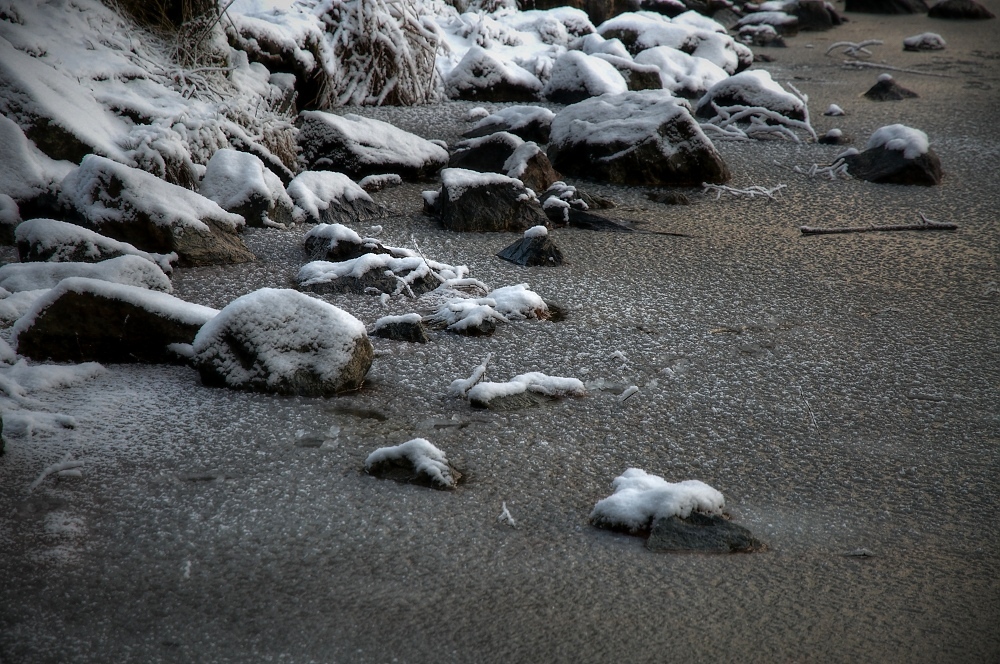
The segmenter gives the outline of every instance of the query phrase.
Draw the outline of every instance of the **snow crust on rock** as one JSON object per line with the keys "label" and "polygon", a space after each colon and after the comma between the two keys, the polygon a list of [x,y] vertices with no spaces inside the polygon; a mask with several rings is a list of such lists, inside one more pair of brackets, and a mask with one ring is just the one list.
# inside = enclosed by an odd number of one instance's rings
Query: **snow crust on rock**
{"label": "snow crust on rock", "polygon": [[172,263],[178,260],[177,254],[173,252],[165,255],[142,251],[130,244],[109,238],[89,229],[71,223],[50,219],[41,218],[24,221],[15,229],[15,238],[18,243],[26,243],[36,248],[42,253],[53,252],[48,261],[68,261],[77,251],[82,250],[85,256],[97,260],[103,257],[113,257],[117,255],[132,255],[141,257],[154,263],[166,274],[170,274],[172,270]]}
{"label": "snow crust on rock", "polygon": [[588,55],[580,51],[567,51],[555,61],[551,74],[542,93],[548,98],[559,93],[575,92],[593,96],[604,94],[617,94],[626,92],[628,88],[626,81],[614,66],[602,59]]}
{"label": "snow crust on rock", "polygon": [[584,384],[578,379],[566,377],[550,376],[540,372],[531,372],[519,375],[504,383],[484,382],[477,383],[467,391],[467,398],[472,405],[487,405],[491,401],[497,398],[531,392],[551,397],[584,396],[586,392]]}
{"label": "snow crust on rock", "polygon": [[31,308],[12,327],[12,339],[16,340],[18,334],[34,325],[38,316],[65,294],[69,292],[95,295],[124,302],[166,318],[188,325],[203,325],[214,317],[219,311],[208,307],[184,301],[169,294],[135,286],[110,282],[86,277],[71,277],[62,280],[36,301]]}
{"label": "snow crust on rock", "polygon": [[583,52],[589,55],[605,54],[620,57],[627,59],[632,59],[631,55],[620,39],[616,38],[607,39],[597,33],[593,33],[580,38],[574,46]]}
{"label": "snow crust on rock", "polygon": [[[636,145],[655,135],[661,125],[679,116],[690,116],[687,105],[664,90],[649,90],[616,95],[606,95],[590,99],[568,106],[558,113],[552,123],[550,143],[558,144],[586,143]],[[682,147],[661,142],[669,157]]]}
{"label": "snow crust on rock", "polygon": [[780,26],[793,24],[799,22],[796,16],[780,11],[760,11],[751,13],[741,18],[737,23],[735,27],[739,28],[748,25],[754,25],[765,24],[775,26]]}
{"label": "snow crust on rock", "polygon": [[591,521],[597,525],[637,531],[648,528],[655,519],[673,516],[686,518],[693,512],[715,515],[721,514],[726,504],[722,493],[698,480],[688,480],[676,483],[669,483],[661,477],[648,474],[639,468],[629,468],[613,481],[614,494],[597,502],[590,515]]}
{"label": "snow crust on rock", "polygon": [[385,274],[404,275],[399,278],[400,286],[413,284],[416,280],[431,277],[431,270],[444,280],[463,278],[467,273],[467,268],[463,266],[451,266],[431,260],[426,260],[413,252],[396,248],[386,248],[393,252],[380,254],[368,253],[356,258],[340,262],[316,260],[302,266],[296,276],[296,282],[301,288],[330,283],[345,277],[351,277],[359,279],[372,270]]}
{"label": "snow crust on rock", "polygon": [[0,193],[6,194],[15,200],[27,200],[45,193],[55,193],[58,184],[75,166],[69,162],[53,160],[39,150],[24,134],[19,126],[7,117],[0,115]]}
{"label": "snow crust on rock", "polygon": [[914,159],[929,150],[929,140],[927,134],[920,130],[900,124],[894,124],[878,128],[869,139],[865,149],[871,149],[881,147],[890,150],[902,151],[905,159]]}
{"label": "snow crust on rock", "polygon": [[477,119],[469,131],[475,130],[494,125],[504,127],[505,131],[512,132],[533,123],[550,124],[555,115],[553,111],[545,107],[530,105],[516,105],[504,107]]}
{"label": "snow crust on rock", "polygon": [[443,191],[447,191],[449,200],[454,201],[460,198],[468,188],[512,184],[523,189],[523,184],[515,178],[496,173],[485,173],[459,168],[446,168],[441,171],[441,178]]}
{"label": "snow crust on rock", "polygon": [[[546,318],[549,312],[548,307],[544,301],[536,292],[529,290],[527,283],[523,283],[494,289],[486,297],[494,301],[493,306],[498,312],[509,320],[533,318]],[[537,226],[533,228],[545,229],[545,226]]]}
{"label": "snow crust on rock", "polygon": [[713,86],[729,76],[724,70],[712,62],[703,58],[691,55],[670,47],[662,46],[644,50],[635,57],[635,63],[654,66],[658,69],[662,87],[675,93],[686,93],[691,96],[697,96],[703,94]]}
{"label": "snow crust on rock", "polygon": [[72,262],[43,262],[11,263],[0,267],[0,287],[10,292],[29,291],[52,288],[65,278],[74,277],[84,277],[169,293],[172,289],[170,280],[157,265],[146,259],[135,255],[127,255],[94,263]]}
{"label": "snow crust on rock", "polygon": [[266,167],[259,157],[248,153],[230,149],[221,149],[216,151],[207,164],[206,171],[199,188],[201,194],[219,204],[223,209],[231,210],[256,200],[268,200],[273,204],[284,203],[288,208],[292,208],[292,203],[280,179]]}
{"label": "snow crust on rock", "polygon": [[417,313],[406,313],[408,314],[396,315],[390,315],[381,317],[376,320],[374,324],[374,329],[378,329],[389,325],[398,324],[416,324],[422,321],[421,315]]}
{"label": "snow crust on rock", "polygon": [[293,218],[298,224],[309,218],[316,219],[322,218],[322,213],[335,202],[340,201],[352,202],[358,199],[375,205],[373,200],[368,193],[345,174],[332,171],[305,171],[296,176],[289,184],[287,191],[294,204]]}
{"label": "snow crust on rock", "polygon": [[505,61],[493,53],[474,45],[450,72],[445,80],[445,93],[452,98],[457,98],[467,91],[492,88],[500,84],[515,85],[534,93],[542,92],[542,83],[534,74],[512,61]]}
{"label": "snow crust on rock", "polygon": [[783,89],[778,83],[773,80],[769,72],[765,70],[753,70],[741,72],[718,82],[710,88],[697,104],[698,110],[709,105],[718,97],[734,97],[741,105],[762,107],[784,115],[804,113],[805,107],[801,99]]}
{"label": "snow crust on rock", "polygon": [[546,237],[548,234],[548,229],[543,225],[537,225],[526,230],[523,235],[525,238],[529,238]]}
{"label": "snow crust on rock", "polygon": [[527,170],[529,160],[544,152],[536,143],[531,141],[521,143],[507,159],[502,167],[507,176],[511,178],[520,179]]}
{"label": "snow crust on rock", "polygon": [[[367,337],[365,326],[355,317],[334,305],[291,289],[264,288],[235,299],[200,329],[192,344],[196,364],[211,364],[228,385],[238,387],[261,382],[272,387],[287,381],[293,382],[300,371],[313,374],[323,381],[336,381],[344,368],[352,359],[358,340]],[[256,360],[248,366],[244,359],[233,352],[228,343],[230,337],[241,345],[253,349]]]}
{"label": "snow crust on rock", "polygon": [[688,10],[672,18],[671,22],[676,25],[686,25],[697,29],[724,34],[727,34],[727,29],[717,21],[709,17],[692,10]]}
{"label": "snow crust on rock", "polygon": [[386,122],[353,114],[338,115],[321,111],[303,111],[301,117],[313,120],[317,120],[327,125],[337,133],[345,138],[352,156],[360,163],[365,165],[398,164],[419,169],[429,162],[448,162],[448,152],[440,146],[415,134],[400,129]]}
{"label": "snow crust on rock", "polygon": [[[140,211],[148,216],[155,225],[170,227],[189,227],[210,231],[209,226],[201,220],[207,218],[236,232],[246,224],[242,216],[226,212],[215,202],[197,193],[165,181],[147,172],[132,168],[98,155],[91,154],[84,157],[79,168],[68,175],[62,183],[62,196],[90,223],[98,226],[110,222],[127,222],[133,213]],[[119,203],[112,207],[106,192],[113,179],[124,183],[118,195]]]}
{"label": "snow crust on rock", "polygon": [[366,470],[370,470],[378,464],[393,461],[406,461],[410,463],[418,475],[424,475],[431,479],[437,485],[448,488],[454,487],[456,483],[445,453],[425,439],[421,438],[416,438],[399,445],[379,448],[373,452],[366,458],[365,465]]}

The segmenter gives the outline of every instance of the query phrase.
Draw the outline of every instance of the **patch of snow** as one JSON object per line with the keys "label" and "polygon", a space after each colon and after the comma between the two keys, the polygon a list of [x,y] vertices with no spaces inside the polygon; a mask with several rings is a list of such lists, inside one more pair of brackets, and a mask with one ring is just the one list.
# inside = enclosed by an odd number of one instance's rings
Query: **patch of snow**
{"label": "patch of snow", "polygon": [[841,116],[846,115],[844,111],[841,107],[836,104],[830,104],[826,111],[824,113],[825,116]]}
{"label": "patch of snow", "polygon": [[695,512],[711,515],[721,514],[725,504],[723,494],[699,480],[689,480],[676,483],[669,483],[659,476],[651,475],[640,469],[629,468],[612,482],[614,494],[599,501],[592,510],[590,518],[596,525],[621,528],[636,531],[648,528],[655,519],[673,516],[684,518]]}
{"label": "patch of snow", "polygon": [[0,287],[10,292],[29,291],[53,288],[63,279],[71,277],[84,277],[169,293],[172,289],[170,280],[157,265],[142,257],[133,255],[128,255],[93,263],[67,262],[42,262],[12,263],[0,267]]}
{"label": "patch of snow", "polygon": [[890,150],[902,151],[905,159],[913,159],[929,151],[929,140],[927,134],[920,130],[900,124],[894,124],[881,127],[872,134],[867,143],[866,149],[881,147]]}
{"label": "patch of snow", "polygon": [[548,229],[543,225],[538,225],[527,229],[524,233],[524,238],[531,238],[546,237],[548,234]]}
{"label": "patch of snow", "polygon": [[904,48],[908,50],[940,50],[945,48],[946,43],[942,36],[936,33],[926,32],[908,37],[903,40]]}
{"label": "patch of snow", "polygon": [[538,372],[531,372],[519,375],[504,383],[479,382],[467,391],[467,398],[472,405],[485,405],[497,398],[530,392],[554,398],[570,396],[578,397],[585,396],[586,392],[584,385],[580,380],[574,378],[551,376]]}
{"label": "patch of snow", "polygon": [[536,293],[528,289],[528,284],[525,283],[493,289],[487,296],[488,299],[493,300],[495,310],[509,320],[526,319],[540,319],[548,317],[549,311],[545,301]]}
{"label": "patch of snow", "polygon": [[385,462],[400,461],[406,461],[413,465],[415,473],[427,476],[436,484],[442,487],[451,488],[455,486],[456,481],[453,475],[445,453],[423,438],[416,438],[399,445],[379,448],[373,452],[366,458],[365,465],[366,470],[370,470],[377,465]]}

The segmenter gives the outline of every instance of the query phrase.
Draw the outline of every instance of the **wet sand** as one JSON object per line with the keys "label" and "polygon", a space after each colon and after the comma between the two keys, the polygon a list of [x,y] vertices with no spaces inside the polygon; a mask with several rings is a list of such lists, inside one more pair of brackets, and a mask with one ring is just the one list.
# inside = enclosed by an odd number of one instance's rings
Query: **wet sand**
{"label": "wet sand", "polygon": [[[640,191],[577,182],[621,203],[612,215],[644,229],[684,233],[692,237],[557,230],[552,235],[570,262],[561,268],[518,268],[493,257],[514,235],[447,233],[419,214],[421,186],[407,185],[378,195],[397,215],[383,222],[385,242],[406,246],[413,234],[431,259],[470,265],[472,275],[494,286],[524,282],[568,310],[566,321],[504,325],[488,340],[439,335],[422,347],[376,340],[377,357],[365,390],[337,399],[280,398],[203,388],[193,370],[180,367],[114,366],[90,384],[36,395],[46,409],[75,416],[76,430],[9,440],[0,470],[0,662],[995,662],[1000,660],[1000,509],[999,180],[1000,24],[852,14],[850,23],[827,33],[801,33],[763,67],[807,93],[816,130],[841,127],[861,149],[872,130],[897,121],[926,131],[947,172],[941,187],[905,187],[806,177],[789,168],[830,162],[841,148],[783,142],[716,143],[734,174],[732,186],[787,184],[778,202],[707,197],[693,190],[691,206],[671,208],[648,201]],[[636,538],[591,528],[586,517],[616,476],[632,465],[674,481],[698,478],[723,491],[733,518],[770,544],[768,552],[734,556],[653,554]],[[248,231],[247,242],[263,260],[248,266],[177,270],[175,295],[215,307],[262,286],[286,286],[303,259],[300,231]],[[590,381],[589,395],[513,413],[477,411],[445,394],[450,380],[467,376],[489,351],[493,381],[534,370]],[[452,494],[378,480],[360,472],[369,451],[420,436],[431,439],[468,477]],[[921,98],[880,105],[860,97],[882,71],[847,69],[823,52],[836,41],[883,38],[873,60],[948,77],[892,72]],[[455,141],[470,103],[362,111],[430,137]],[[917,214],[961,224],[957,232],[881,233],[803,237],[797,227],[916,222]],[[31,480],[68,450],[86,462],[83,478],[47,483],[25,498]],[[328,297],[367,323],[413,305],[358,296]],[[925,30],[943,34],[949,47],[938,53],[903,53],[902,38]],[[504,500],[518,523],[515,529],[495,521]],[[831,102],[849,112],[843,119],[821,116]],[[305,435],[331,440],[322,448],[299,446]],[[641,390],[622,404],[615,393],[631,384]]]}

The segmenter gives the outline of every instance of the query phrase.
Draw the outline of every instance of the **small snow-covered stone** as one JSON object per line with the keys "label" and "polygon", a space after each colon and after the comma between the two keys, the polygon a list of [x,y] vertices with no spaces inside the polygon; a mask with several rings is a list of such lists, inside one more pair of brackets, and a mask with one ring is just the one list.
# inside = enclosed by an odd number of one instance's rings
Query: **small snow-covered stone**
{"label": "small snow-covered stone", "polygon": [[899,85],[890,74],[884,73],[877,78],[877,83],[864,93],[865,98],[875,101],[896,101],[909,98],[918,98],[918,94]]}
{"label": "small snow-covered stone", "polygon": [[927,135],[920,130],[898,124],[884,126],[872,133],[864,152],[844,156],[849,174],[860,179],[880,183],[922,185],[927,186],[939,184],[942,176],[941,164],[938,155],[930,148]]}
{"label": "small snow-covered stone", "polygon": [[424,484],[439,489],[454,489],[462,475],[451,465],[443,452],[424,438],[416,438],[399,445],[377,449],[366,458],[365,469],[369,474],[385,478]]}
{"label": "small snow-covered stone", "polygon": [[836,104],[830,104],[827,109],[824,113],[825,116],[831,116],[836,117],[845,115],[844,111],[841,107]]}
{"label": "small snow-covered stone", "polygon": [[587,98],[607,94],[618,94],[628,91],[628,85],[617,69],[605,60],[576,51],[568,51],[556,59],[550,76],[543,91],[545,98],[556,103],[571,104]]}
{"label": "small snow-covered stone", "polygon": [[509,102],[518,102],[531,101],[538,98],[543,86],[536,76],[513,62],[504,61],[492,53],[478,46],[473,46],[447,76],[444,82],[446,95],[450,98],[478,101]]}
{"label": "small snow-covered stone", "polygon": [[740,29],[748,25],[768,25],[774,28],[779,35],[786,36],[794,36],[798,33],[799,27],[799,20],[795,15],[789,14],[783,11],[758,11],[746,15],[737,22],[735,28]]}
{"label": "small snow-covered stone", "polygon": [[712,104],[719,107],[738,106],[761,107],[791,119],[804,121],[806,110],[804,102],[796,96],[786,91],[776,82],[766,70],[754,70],[742,72],[721,81],[712,86],[696,105],[695,113],[698,117],[711,118],[717,114]]}
{"label": "small snow-covered stone", "polygon": [[420,315],[416,313],[404,314],[406,315],[387,316],[380,318],[376,321],[370,334],[377,337],[400,341],[419,343],[427,343],[429,340]]}
{"label": "small snow-covered stone", "polygon": [[548,229],[543,225],[539,225],[528,229],[524,233],[523,238],[533,238],[546,237],[548,234]]}
{"label": "small snow-covered stone", "polygon": [[545,221],[533,194],[528,191],[520,180],[496,173],[480,173],[464,169],[449,168],[442,171],[442,188],[439,202],[441,221],[446,229],[457,231],[521,231]]}
{"label": "small snow-covered stone", "polygon": [[[360,222],[383,217],[386,213],[384,208],[376,204],[364,188],[354,182],[344,174],[331,171],[304,171],[295,177],[289,184],[287,191],[294,203],[293,217],[297,223],[317,224],[328,223]],[[384,175],[374,176],[385,179],[400,178],[396,174]]]}
{"label": "small snow-covered stone", "polygon": [[489,135],[501,131],[511,133],[525,141],[533,141],[540,144],[548,143],[549,131],[551,122],[555,115],[550,109],[538,106],[517,105],[505,107],[491,114],[478,118],[474,125],[462,135],[466,138],[476,138]]}
{"label": "small snow-covered stone", "polygon": [[639,468],[629,468],[612,482],[614,494],[597,502],[590,515],[590,522],[600,527],[636,532],[648,529],[656,519],[673,516],[685,518],[696,512],[708,515],[720,515],[726,503],[721,492],[698,480],[689,480],[671,484],[659,476],[648,474]]}
{"label": "small snow-covered stone", "polygon": [[927,32],[908,37],[903,40],[903,44],[904,50],[911,51],[934,50],[941,50],[945,48],[946,43],[942,36],[936,33]]}
{"label": "small snow-covered stone", "polygon": [[304,238],[304,245],[306,252],[312,259],[337,262],[353,259],[367,253],[388,253],[384,247],[372,238],[363,238],[353,230],[341,224],[319,224],[309,231]]}
{"label": "small snow-covered stone", "polygon": [[310,396],[330,396],[360,388],[372,363],[374,352],[362,323],[338,307],[293,290],[265,288],[236,299],[200,330],[193,341],[194,363],[206,385],[253,391]]}
{"label": "small snow-covered stone", "polygon": [[485,136],[464,140],[454,145],[449,160],[448,168],[458,168],[487,173],[504,173],[503,167],[508,158],[524,143],[523,139],[511,133],[501,131]]}
{"label": "small snow-covered stone", "polygon": [[714,85],[728,78],[728,74],[722,69],[711,62],[702,58],[693,56],[673,48],[662,46],[648,49],[638,54],[635,59],[636,63],[657,67],[662,88],[670,91],[676,95],[687,98],[698,98]]}

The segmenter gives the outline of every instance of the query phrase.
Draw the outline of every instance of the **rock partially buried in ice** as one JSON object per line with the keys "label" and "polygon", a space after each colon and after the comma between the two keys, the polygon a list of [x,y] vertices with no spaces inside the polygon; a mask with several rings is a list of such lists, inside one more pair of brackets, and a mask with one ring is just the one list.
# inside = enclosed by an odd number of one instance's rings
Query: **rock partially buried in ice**
{"label": "rock partially buried in ice", "polygon": [[901,86],[888,74],[883,74],[878,77],[876,84],[863,94],[865,97],[874,101],[896,101],[908,98],[918,98],[918,94]]}
{"label": "rock partially buried in ice", "polygon": [[450,490],[455,488],[463,475],[449,463],[445,453],[424,438],[416,438],[396,446],[379,448],[370,454],[365,461],[365,471],[373,476],[409,483],[413,483],[443,490]]}
{"label": "rock partially buried in ice", "polygon": [[878,183],[932,186],[941,183],[942,171],[939,157],[929,146],[927,135],[922,131],[898,124],[883,127],[875,131],[870,138],[864,152],[844,156],[849,174],[858,178]]}
{"label": "rock partially buried in ice", "polygon": [[[294,203],[293,217],[296,223],[316,224],[355,223],[384,217],[386,213],[385,209],[377,204],[362,186],[354,182],[344,174],[331,171],[305,171],[296,176],[289,184],[287,191]],[[397,174],[370,176],[369,184],[375,181],[394,182],[400,179]]]}
{"label": "rock partially buried in ice", "polygon": [[907,51],[942,50],[946,47],[946,43],[942,36],[936,33],[926,32],[903,39],[903,48]]}
{"label": "rock partially buried in ice", "polygon": [[15,236],[20,261],[25,262],[43,261],[54,262],[97,262],[125,255],[135,255],[155,263],[166,275],[172,272],[172,263],[178,260],[177,253],[163,254],[150,253],[139,249],[130,244],[113,239],[77,225],[52,219],[30,219],[17,226]]}
{"label": "rock partially buried in ice", "polygon": [[537,226],[527,230],[523,238],[501,250],[496,256],[515,264],[525,266],[557,266],[563,263],[562,253],[549,236],[544,226]]}
{"label": "rock partially buried in ice", "polygon": [[441,223],[447,230],[468,232],[511,231],[522,231],[545,221],[535,198],[519,180],[495,173],[481,173],[464,169],[449,168],[442,171],[442,187],[439,199]]}
{"label": "rock partially buried in ice", "polygon": [[216,310],[183,301],[165,293],[88,278],[74,277],[65,279],[36,301],[29,311],[14,324],[13,333],[18,353],[33,359],[76,362],[92,361],[116,363],[133,362],[167,363],[176,362],[178,358],[168,347],[173,344],[190,344],[202,326],[216,315]]}
{"label": "rock partially buried in ice", "polygon": [[248,225],[256,227],[271,226],[285,226],[291,223],[293,204],[278,176],[265,167],[261,159],[251,154],[230,149],[220,149],[215,152],[209,161],[198,192],[217,203],[225,210],[242,216]]}
{"label": "rock partially buried in ice", "polygon": [[719,515],[706,515],[693,511],[688,517],[671,516],[659,518],[653,522],[646,545],[649,550],[660,552],[742,553],[761,551],[767,548],[765,544],[753,536],[749,530]]}
{"label": "rock partially buried in ice", "polygon": [[146,259],[135,255],[127,255],[96,262],[44,262],[10,263],[0,267],[0,288],[12,292],[36,290],[52,288],[65,278],[74,277],[84,277],[169,293],[172,289],[170,280],[157,265]]}
{"label": "rock partially buried in ice", "polygon": [[371,332],[372,336],[393,340],[415,343],[427,343],[429,340],[420,315],[416,313],[395,316],[387,316],[377,319]]}
{"label": "rock partially buried in ice", "polygon": [[949,19],[982,20],[995,18],[995,15],[980,3],[973,0],[943,0],[930,7],[928,14],[928,18]]}
{"label": "rock partially buried in ice", "polygon": [[373,238],[363,238],[353,230],[341,224],[319,224],[309,231],[304,238],[304,249],[311,259],[335,262],[339,262],[354,259],[368,253],[383,254],[389,251]]}
{"label": "rock partially buried in ice", "polygon": [[714,146],[694,120],[685,104],[664,90],[648,90],[593,98],[567,107],[558,113],[553,121],[548,152],[554,168],[563,173],[628,185],[699,185],[704,182],[719,183],[729,180],[729,170]]}
{"label": "rock partially buried in ice", "polygon": [[500,131],[504,131],[515,135],[526,141],[533,141],[539,144],[544,144],[548,142],[551,122],[555,115],[552,111],[544,107],[520,105],[505,107],[476,121],[474,125],[463,134],[463,138],[475,138],[489,135]]}
{"label": "rock partially buried in ice", "polygon": [[193,342],[193,361],[205,385],[252,391],[305,396],[331,396],[360,388],[371,365],[374,353],[363,324],[348,313],[328,303],[293,290],[265,288],[236,299],[200,330]]}
{"label": "rock partially buried in ice", "polygon": [[242,217],[225,211],[213,201],[185,188],[170,184],[146,172],[91,154],[84,158],[79,168],[68,175],[62,183],[61,199],[73,208],[93,230],[117,240],[131,244],[144,251],[168,254],[175,251],[184,266],[250,262],[256,259],[237,234],[246,225]]}
{"label": "rock partially buried in ice", "polygon": [[367,253],[352,259],[336,262],[317,260],[302,266],[296,276],[298,288],[318,293],[388,293],[394,295],[404,293],[415,296],[431,291],[440,285],[440,279],[458,278],[459,268],[427,260],[418,255],[392,248],[391,253]]}
{"label": "rock partially buried in ice", "polygon": [[542,89],[542,84],[537,77],[513,62],[505,61],[478,46],[473,46],[445,78],[445,92],[449,98],[475,101],[516,102],[532,101],[537,99]]}
{"label": "rock partially buried in ice", "polygon": [[448,162],[448,152],[441,146],[385,122],[352,114],[338,115],[321,111],[303,111],[300,115],[298,141],[301,151],[301,157],[310,170],[329,170],[342,172],[352,178],[359,179],[367,176],[394,173],[409,181],[429,179]]}

